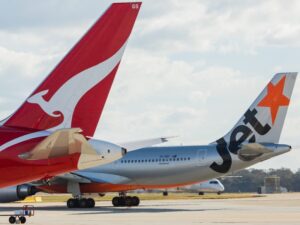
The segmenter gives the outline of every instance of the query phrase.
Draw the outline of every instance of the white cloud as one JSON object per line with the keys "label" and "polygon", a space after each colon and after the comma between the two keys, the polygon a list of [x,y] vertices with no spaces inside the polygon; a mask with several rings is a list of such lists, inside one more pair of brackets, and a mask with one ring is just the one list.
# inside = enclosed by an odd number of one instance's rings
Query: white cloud
{"label": "white cloud", "polygon": [[[148,17],[142,20],[138,34],[148,40],[145,45],[150,48],[156,47],[158,49],[169,54],[173,52],[195,51],[206,52],[215,51],[223,53],[234,52],[240,52],[250,54],[254,54],[257,47],[272,46],[299,46],[300,20],[298,8],[300,8],[299,1],[289,1],[289,5],[282,1],[242,1],[237,3],[236,1],[202,1],[192,0],[188,2],[182,1],[175,1],[170,0],[158,3],[158,6],[167,5],[171,8],[162,7],[161,14],[153,13],[153,17]],[[159,32],[159,39],[155,38]],[[145,7],[149,6],[146,1]]]}
{"label": "white cloud", "polygon": [[[16,73],[26,77],[34,77],[38,76],[43,69],[44,67],[43,62],[47,61],[48,63],[49,59],[45,58],[41,55],[37,55],[29,53],[21,52],[17,52],[0,47],[0,74],[3,78],[7,77],[8,74],[12,74]],[[23,63],[25,58],[27,63]]]}

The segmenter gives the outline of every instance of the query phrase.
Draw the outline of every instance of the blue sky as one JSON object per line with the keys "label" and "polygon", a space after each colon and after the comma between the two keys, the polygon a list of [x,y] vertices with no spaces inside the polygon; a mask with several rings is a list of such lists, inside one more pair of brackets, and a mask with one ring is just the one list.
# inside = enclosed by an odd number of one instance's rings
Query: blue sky
{"label": "blue sky", "polygon": [[[300,71],[299,61],[300,57],[300,1],[278,1],[274,0],[264,1],[196,0],[184,1],[174,0],[157,1],[145,0],[128,45],[102,117],[97,130],[96,137],[117,142],[162,136],[180,135],[169,144],[207,144],[224,135],[236,122],[275,73],[279,72]],[[106,1],[53,0],[49,1],[26,0],[22,1],[12,0],[3,0],[0,9],[0,116],[5,117],[14,111],[112,2]],[[300,127],[300,82],[297,81],[282,136],[281,142],[300,147],[298,127]],[[257,165],[256,168],[273,168],[288,167],[294,169],[299,169],[300,149],[294,149],[292,152]]]}

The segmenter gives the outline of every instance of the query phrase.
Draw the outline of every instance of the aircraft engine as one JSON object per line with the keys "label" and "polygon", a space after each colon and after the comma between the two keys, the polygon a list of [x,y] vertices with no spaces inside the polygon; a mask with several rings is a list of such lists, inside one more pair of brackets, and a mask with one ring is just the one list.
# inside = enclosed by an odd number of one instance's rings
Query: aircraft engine
{"label": "aircraft engine", "polygon": [[24,185],[13,186],[11,187],[0,189],[0,203],[7,203],[22,200],[24,200],[26,197],[34,195],[36,192],[37,194],[37,189],[33,186],[28,185],[24,184]]}

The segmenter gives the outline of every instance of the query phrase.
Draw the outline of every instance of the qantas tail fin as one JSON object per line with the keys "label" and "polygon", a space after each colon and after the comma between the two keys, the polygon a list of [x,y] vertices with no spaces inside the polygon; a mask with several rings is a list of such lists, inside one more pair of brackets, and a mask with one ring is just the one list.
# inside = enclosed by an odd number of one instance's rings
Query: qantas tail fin
{"label": "qantas tail fin", "polygon": [[93,136],[103,109],[114,78],[121,60],[128,39],[134,24],[141,5],[138,1],[133,3],[113,3],[107,10],[75,46],[71,50],[50,74],[26,100],[18,110],[4,122],[4,126],[21,127],[39,130],[54,130],[64,128],[81,128],[85,136]]}
{"label": "qantas tail fin", "polygon": [[284,122],[287,112],[294,85],[297,77],[297,73],[277,73],[272,79],[238,122],[232,129],[232,130],[223,137],[225,141],[231,145],[239,145],[244,142],[271,143],[278,143],[279,141]]}

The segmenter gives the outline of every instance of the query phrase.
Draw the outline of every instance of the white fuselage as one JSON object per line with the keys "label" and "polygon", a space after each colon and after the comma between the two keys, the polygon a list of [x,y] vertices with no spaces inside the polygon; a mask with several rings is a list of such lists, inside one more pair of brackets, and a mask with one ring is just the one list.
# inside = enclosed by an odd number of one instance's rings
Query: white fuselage
{"label": "white fuselage", "polygon": [[[181,186],[195,183],[219,177],[225,174],[214,171],[210,166],[214,163],[220,164],[224,163],[217,150],[215,145],[209,145],[205,146],[185,146],[163,147],[152,147],[136,150],[128,153],[121,159],[106,165],[96,167],[76,172],[74,173],[88,178],[95,182],[102,183],[139,185],[147,187],[152,185],[157,186]],[[243,161],[238,158],[238,156],[231,153],[231,165],[227,173],[248,167],[256,163],[286,152],[289,150],[281,151],[283,150],[261,155],[252,161]]]}

